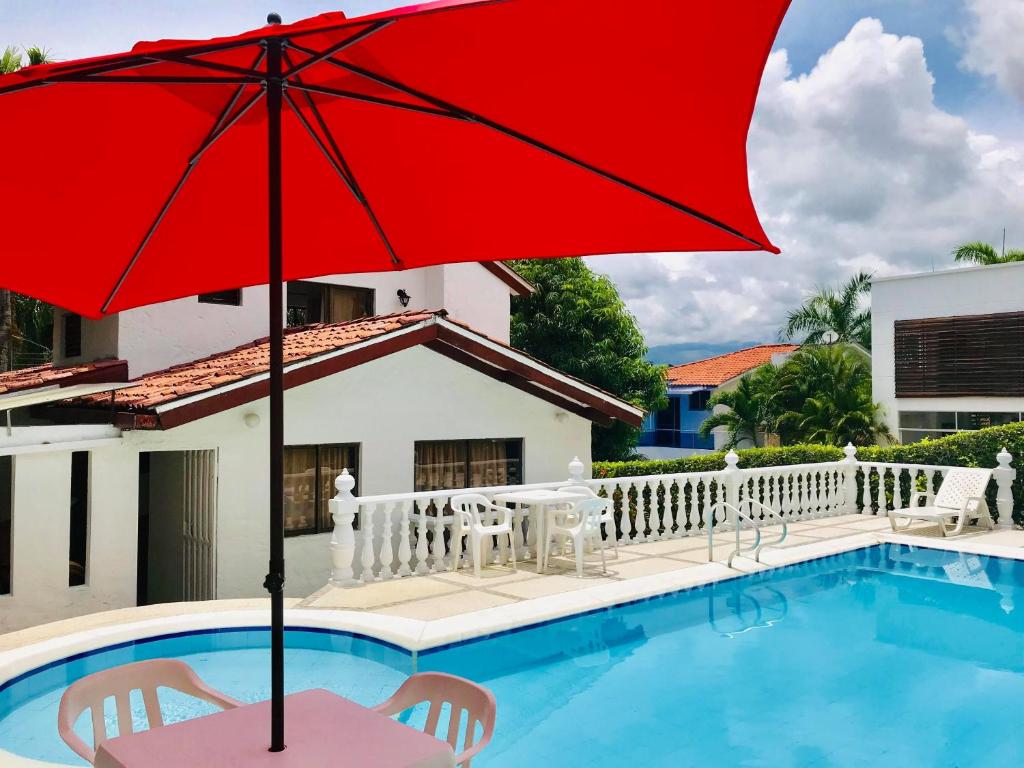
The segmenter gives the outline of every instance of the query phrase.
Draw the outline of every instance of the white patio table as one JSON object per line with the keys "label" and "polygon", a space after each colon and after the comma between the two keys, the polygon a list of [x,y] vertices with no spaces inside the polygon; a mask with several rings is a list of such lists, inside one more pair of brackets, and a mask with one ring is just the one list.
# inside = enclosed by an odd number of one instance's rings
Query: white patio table
{"label": "white patio table", "polygon": [[584,494],[576,492],[540,489],[499,493],[492,498],[495,503],[512,503],[528,507],[530,511],[531,529],[535,529],[536,533],[534,537],[537,563],[537,573],[542,573],[545,565],[542,559],[541,549],[545,540],[547,528],[547,518],[558,506],[589,498]]}
{"label": "white patio table", "polygon": [[454,753],[447,743],[323,689],[313,689],[285,697],[287,723],[286,750],[276,753],[268,752],[267,744],[270,716],[270,701],[265,701],[105,741],[97,751],[94,765],[99,768],[337,768],[342,765],[363,768],[454,768]]}

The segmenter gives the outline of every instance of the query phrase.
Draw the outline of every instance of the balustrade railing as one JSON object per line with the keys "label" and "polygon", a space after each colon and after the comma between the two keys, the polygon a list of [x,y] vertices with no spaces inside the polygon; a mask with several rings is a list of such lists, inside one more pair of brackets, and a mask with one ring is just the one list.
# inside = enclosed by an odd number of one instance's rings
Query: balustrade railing
{"label": "balustrade railing", "polygon": [[[620,546],[693,536],[734,529],[736,522],[720,510],[738,508],[745,499],[757,502],[749,507],[761,527],[779,523],[774,517],[788,522],[856,513],[873,515],[907,507],[912,490],[926,491],[930,502],[950,467],[857,461],[855,447],[847,446],[844,460],[824,463],[740,469],[734,451],[725,456],[726,467],[721,471],[591,479],[583,478],[583,465],[577,458],[570,462],[568,480],[524,485],[431,491],[360,497],[351,494],[356,481],[346,470],[336,480],[337,495],[329,502],[335,525],[331,543],[331,584],[345,586],[452,570],[470,555],[452,532],[456,522],[449,505],[452,496],[477,492],[489,499],[502,492],[561,488],[567,485],[585,485],[612,502],[615,526],[605,525],[605,538],[614,537]],[[1005,449],[999,456],[993,486],[1000,527],[1009,527],[1013,506],[1011,487],[1015,474]],[[520,507],[513,516],[518,558],[536,556],[536,545],[528,511]],[[485,547],[484,562],[501,563],[508,559],[507,542],[491,542]]]}

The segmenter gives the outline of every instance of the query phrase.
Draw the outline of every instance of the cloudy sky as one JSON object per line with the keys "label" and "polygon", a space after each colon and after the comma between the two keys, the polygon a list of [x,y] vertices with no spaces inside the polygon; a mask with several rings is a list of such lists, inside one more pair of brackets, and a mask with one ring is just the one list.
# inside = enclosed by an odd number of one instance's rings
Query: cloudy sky
{"label": "cloudy sky", "polygon": [[[1024,246],[1024,0],[794,0],[764,74],[748,147],[753,195],[768,234],[784,254],[670,254],[594,258],[591,265],[613,277],[652,345],[680,345],[713,349],[735,343],[773,340],[785,312],[817,286],[835,283],[862,269],[881,275],[950,267],[950,250],[961,241],[980,239],[998,244],[1006,227],[1008,247]],[[0,43],[43,44],[59,59],[125,50],[136,40],[164,37],[209,37],[259,25],[270,8],[290,20],[341,7],[352,15],[401,4],[382,0],[225,0],[214,2],[155,0],[0,0]],[[685,358],[694,354],[678,348],[672,353]]]}

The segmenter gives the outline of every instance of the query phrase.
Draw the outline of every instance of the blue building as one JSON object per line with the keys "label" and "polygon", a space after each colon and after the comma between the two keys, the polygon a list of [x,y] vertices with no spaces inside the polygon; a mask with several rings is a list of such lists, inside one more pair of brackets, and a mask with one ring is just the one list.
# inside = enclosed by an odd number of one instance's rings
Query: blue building
{"label": "blue building", "polygon": [[667,390],[669,404],[665,409],[647,415],[638,445],[640,453],[650,458],[666,458],[710,452],[723,448],[724,437],[712,435],[703,438],[699,433],[700,426],[711,414],[707,403],[714,392],[734,387],[742,375],[766,363],[779,364],[797,349],[799,345],[787,344],[755,346],[707,359],[670,367],[667,373]]}

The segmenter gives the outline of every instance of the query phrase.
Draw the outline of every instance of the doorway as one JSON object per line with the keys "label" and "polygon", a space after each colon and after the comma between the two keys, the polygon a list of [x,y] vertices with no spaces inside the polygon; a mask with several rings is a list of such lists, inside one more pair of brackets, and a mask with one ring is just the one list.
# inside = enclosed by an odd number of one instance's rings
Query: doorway
{"label": "doorway", "polygon": [[215,450],[159,451],[141,453],[139,463],[139,524],[137,594],[137,605],[171,602],[207,600],[216,598],[216,507],[217,455]]}

